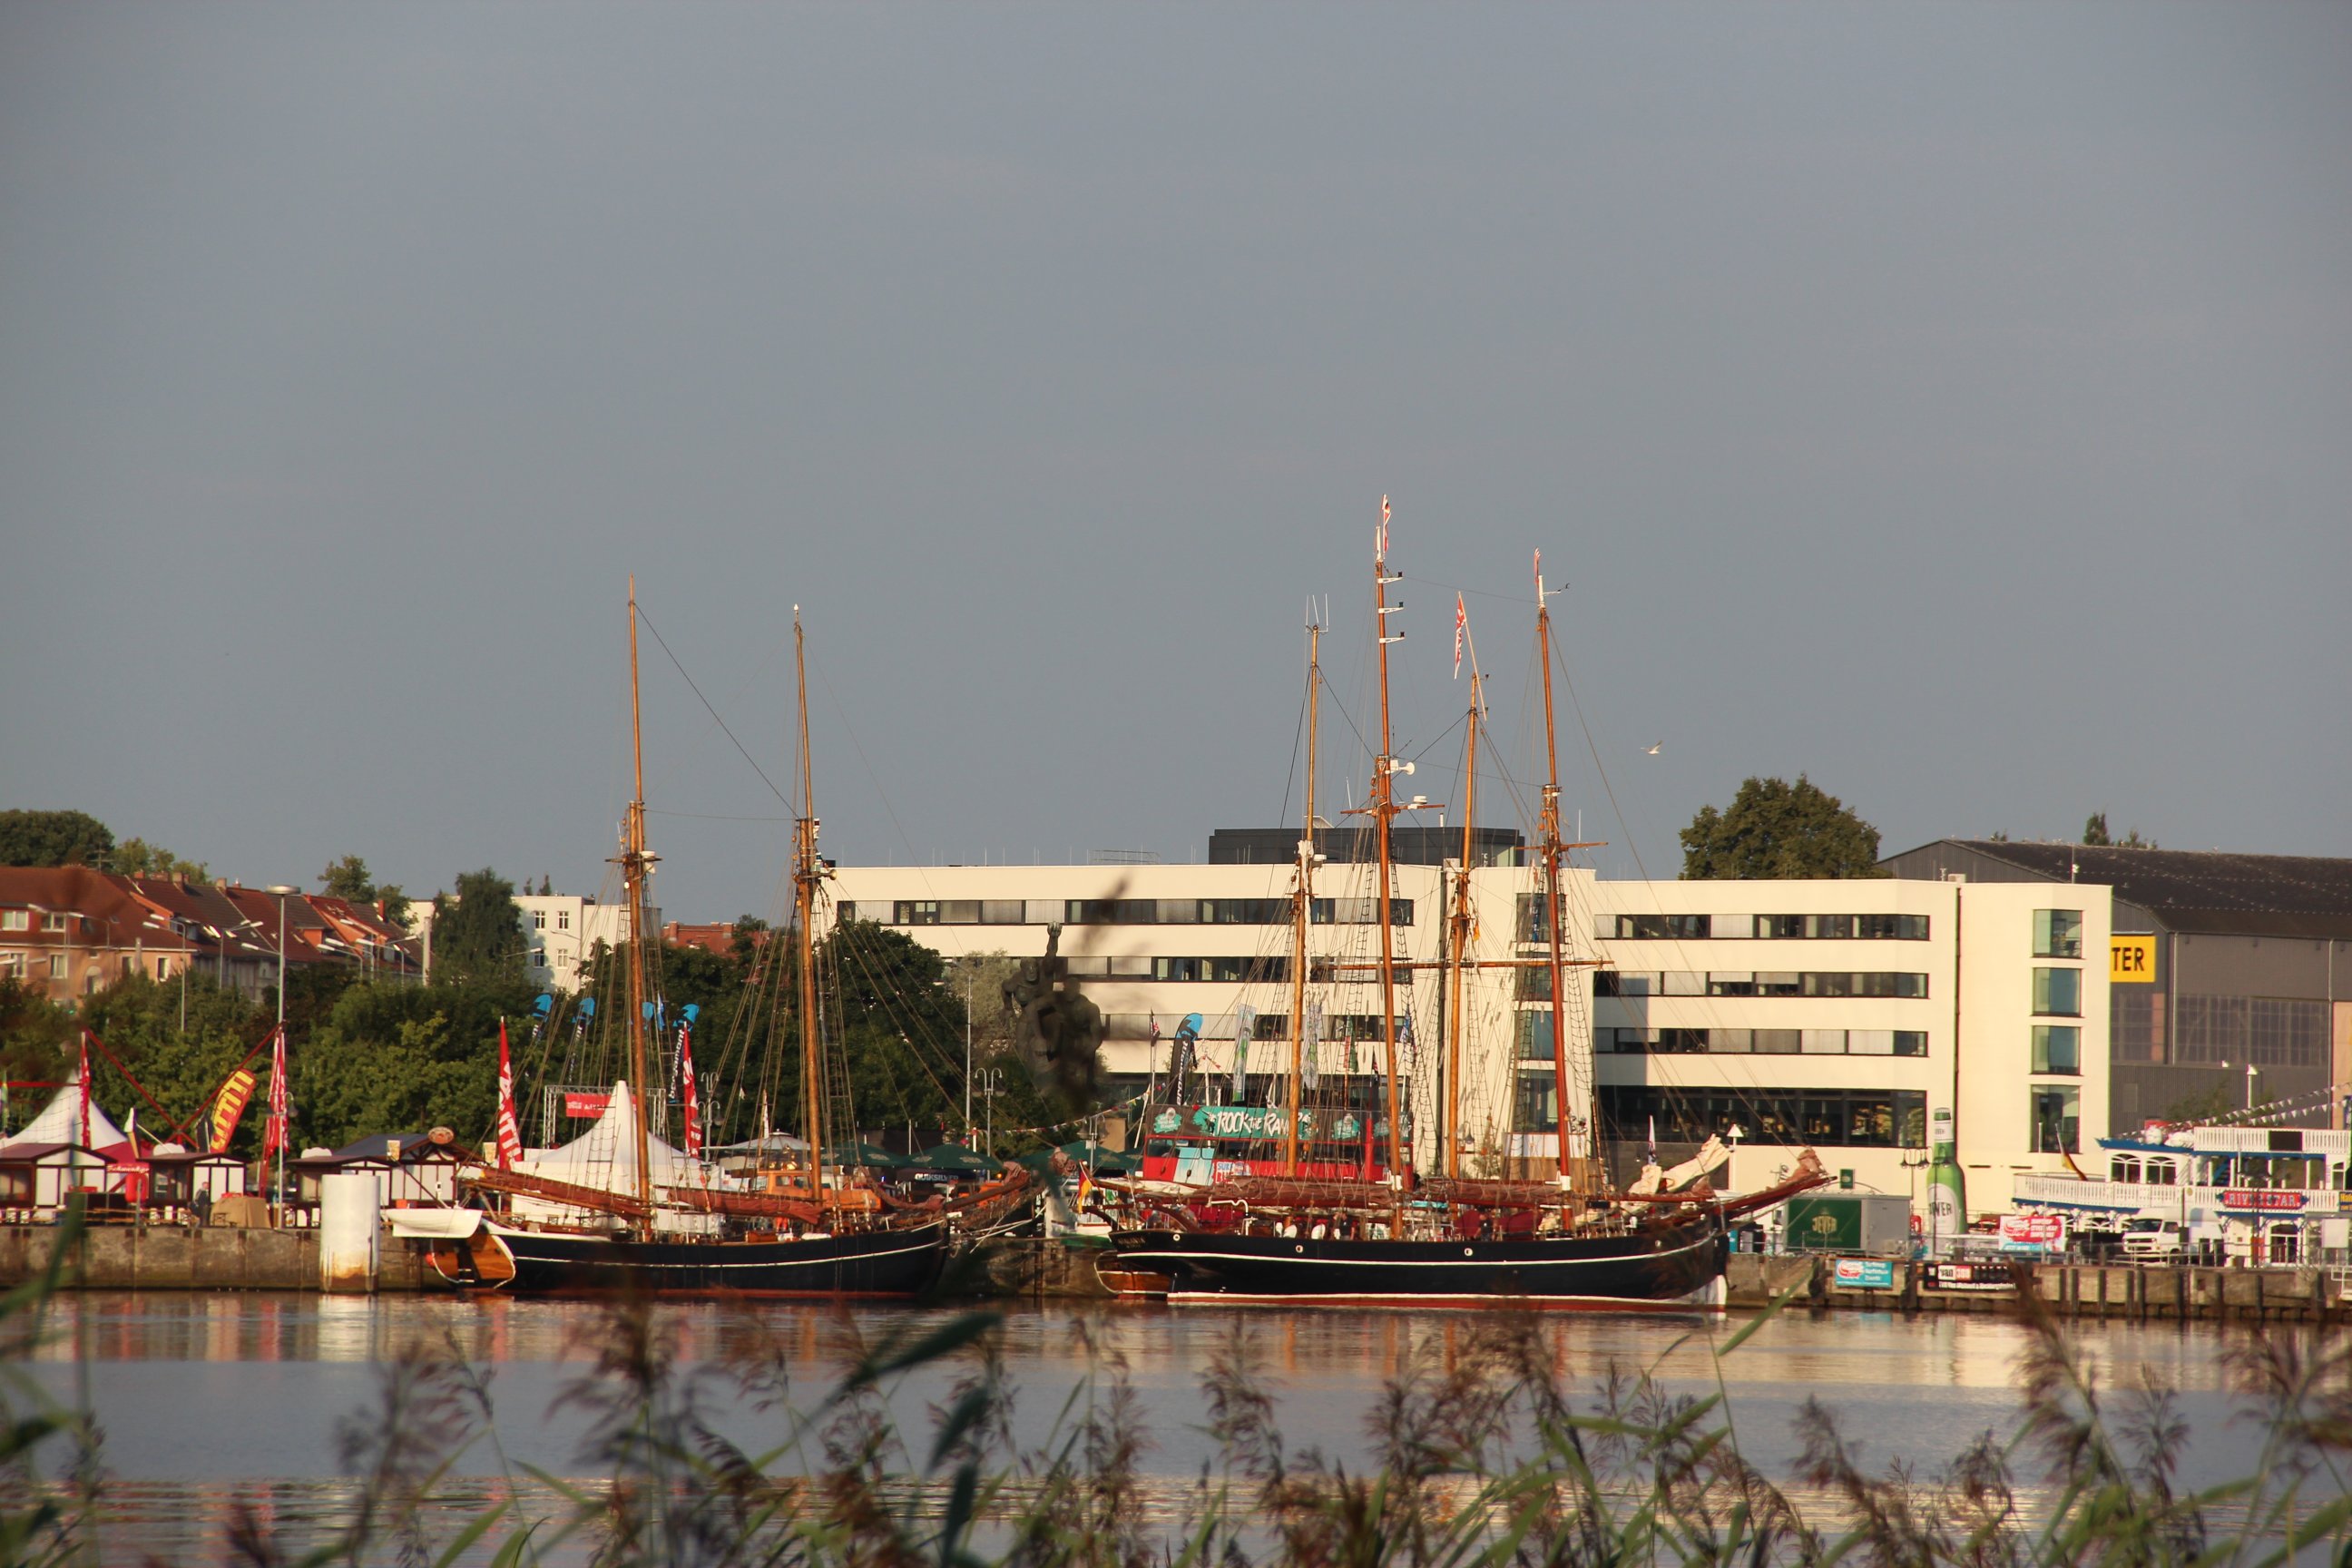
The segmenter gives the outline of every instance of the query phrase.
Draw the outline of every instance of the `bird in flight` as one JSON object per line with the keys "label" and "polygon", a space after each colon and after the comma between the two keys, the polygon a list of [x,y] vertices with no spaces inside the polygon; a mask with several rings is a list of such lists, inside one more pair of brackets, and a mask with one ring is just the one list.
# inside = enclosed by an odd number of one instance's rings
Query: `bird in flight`
{"label": "bird in flight", "polygon": [[1664,742],[1660,742],[1652,744],[1645,749],[1645,754],[1654,755],[1659,754]]}

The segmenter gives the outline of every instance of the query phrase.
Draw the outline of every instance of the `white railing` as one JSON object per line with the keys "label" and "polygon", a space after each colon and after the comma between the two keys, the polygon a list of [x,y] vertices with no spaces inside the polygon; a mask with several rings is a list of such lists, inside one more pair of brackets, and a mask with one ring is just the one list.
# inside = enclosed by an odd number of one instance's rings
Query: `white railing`
{"label": "white railing", "polygon": [[2184,1203],[2195,1202],[2194,1194],[2206,1193],[2205,1204],[2211,1205],[2210,1189],[2186,1188],[2179,1185],[2128,1183],[2055,1175],[2020,1173],[2012,1181],[2012,1202],[2022,1205],[2038,1204],[2098,1207],[2134,1212],[2178,1213]]}

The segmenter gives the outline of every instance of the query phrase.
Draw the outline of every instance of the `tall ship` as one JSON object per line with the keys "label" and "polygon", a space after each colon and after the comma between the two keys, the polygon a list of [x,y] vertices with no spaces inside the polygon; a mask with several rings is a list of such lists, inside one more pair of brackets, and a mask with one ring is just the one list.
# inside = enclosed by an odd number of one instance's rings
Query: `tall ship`
{"label": "tall ship", "polygon": [[[1280,1104],[1187,1107],[1188,1019],[1171,1063],[1169,1105],[1143,1108],[1143,1173],[1125,1186],[1126,1217],[1111,1235],[1118,1289],[1184,1304],[1668,1310],[1720,1305],[1730,1220],[1768,1207],[1827,1179],[1811,1150],[1780,1186],[1732,1199],[1716,1195],[1694,1169],[1682,1172],[1687,1186],[1655,1170],[1621,1191],[1603,1170],[1590,1055],[1573,1056],[1567,975],[1580,964],[1564,952],[1563,840],[1555,734],[1549,603],[1537,557],[1537,651],[1542,672],[1547,771],[1538,823],[1540,958],[1477,961],[1471,956],[1476,770],[1483,706],[1474,655],[1465,758],[1462,858],[1450,875],[1444,955],[1418,963],[1396,952],[1392,825],[1402,813],[1431,808],[1423,795],[1399,802],[1394,781],[1415,765],[1395,754],[1389,700],[1390,619],[1403,607],[1390,601],[1389,503],[1384,497],[1374,550],[1374,618],[1380,739],[1360,816],[1373,840],[1372,952],[1317,959],[1308,949],[1318,914],[1315,783],[1320,630],[1309,627],[1305,827],[1293,869],[1291,952],[1281,971],[1290,987]],[[1556,1142],[1550,1173],[1508,1177],[1465,1173],[1465,977],[1473,967],[1528,968],[1549,986]],[[1363,973],[1377,983],[1378,1091],[1370,1103],[1310,1106],[1327,1033],[1308,989]],[[1400,980],[1433,971],[1442,1018],[1431,1061],[1398,1009]],[[1410,1147],[1408,1054],[1437,1086],[1433,1156],[1422,1174]],[[1253,1019],[1243,1008],[1235,1031],[1235,1100],[1244,1100]]]}
{"label": "tall ship", "polygon": [[[649,1123],[659,1065],[649,1047],[659,1012],[646,963],[660,939],[648,916],[647,884],[657,858],[647,847],[637,663],[637,608],[632,579],[629,604],[634,793],[623,824],[616,863],[625,895],[627,937],[617,954],[625,994],[616,998],[625,1030],[625,1079],[614,1084],[594,1127],[574,1142],[520,1160],[482,1161],[461,1178],[472,1206],[394,1215],[394,1231],[425,1239],[434,1272],[449,1286],[517,1293],[717,1292],[822,1298],[911,1299],[931,1288],[944,1267],[960,1216],[1014,1200],[1026,1177],[1015,1173],[954,1201],[895,1199],[862,1163],[854,1131],[828,1124],[847,1102],[846,1071],[826,1050],[825,1026],[839,1016],[822,997],[814,937],[828,864],[819,857],[806,702],[805,645],[796,605],[793,630],[798,694],[798,796],[793,850],[793,960],[797,1005],[799,1136],[775,1135],[763,1125],[751,1171],[724,1176],[698,1152],[689,1105],[688,1151],[654,1138]],[[510,1123],[510,1095],[502,1095],[502,1121]]]}

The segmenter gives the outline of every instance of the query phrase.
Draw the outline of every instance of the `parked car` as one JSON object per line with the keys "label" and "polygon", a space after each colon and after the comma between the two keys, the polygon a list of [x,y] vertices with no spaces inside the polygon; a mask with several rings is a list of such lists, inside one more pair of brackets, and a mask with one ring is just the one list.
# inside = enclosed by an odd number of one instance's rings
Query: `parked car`
{"label": "parked car", "polygon": [[2126,1258],[2142,1261],[2172,1261],[2182,1258],[2187,1247],[2187,1237],[2183,1226],[2178,1220],[2147,1217],[2126,1220],[2121,1247]]}

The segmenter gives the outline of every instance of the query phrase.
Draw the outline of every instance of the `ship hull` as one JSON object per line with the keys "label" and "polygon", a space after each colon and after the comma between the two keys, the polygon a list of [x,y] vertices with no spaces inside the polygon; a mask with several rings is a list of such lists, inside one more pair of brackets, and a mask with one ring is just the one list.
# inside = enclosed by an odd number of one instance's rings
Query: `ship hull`
{"label": "ship hull", "polygon": [[1163,1231],[1125,1232],[1113,1239],[1120,1269],[1167,1278],[1171,1305],[1386,1306],[1421,1308],[1683,1310],[1720,1306],[1727,1239],[1720,1226],[1707,1221],[1619,1237],[1433,1241],[1216,1236]]}
{"label": "ship hull", "polygon": [[440,1248],[432,1255],[436,1270],[450,1285],[495,1289],[509,1294],[591,1295],[634,1291],[847,1299],[912,1299],[929,1289],[940,1276],[948,1250],[947,1226],[936,1224],[831,1236],[753,1241],[637,1241],[487,1226],[473,1240],[474,1268],[445,1266]]}

